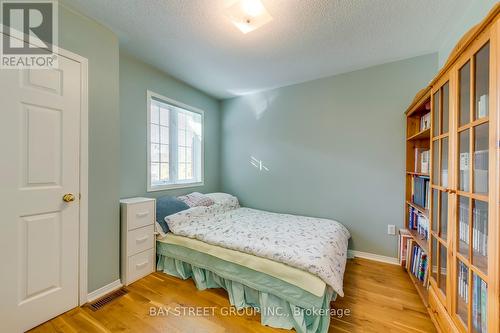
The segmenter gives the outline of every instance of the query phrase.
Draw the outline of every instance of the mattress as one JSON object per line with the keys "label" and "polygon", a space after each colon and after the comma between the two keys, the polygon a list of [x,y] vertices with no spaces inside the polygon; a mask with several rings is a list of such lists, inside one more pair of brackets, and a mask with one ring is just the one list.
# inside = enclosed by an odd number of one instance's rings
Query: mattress
{"label": "mattress", "polygon": [[202,241],[186,237],[176,235],[169,233],[163,238],[157,240],[160,242],[182,246],[200,252],[205,253],[226,261],[244,266],[254,270],[277,278],[307,291],[316,296],[320,297],[324,296],[326,285],[324,281],[318,277],[308,272],[290,266],[283,263],[241,252],[206,243]]}

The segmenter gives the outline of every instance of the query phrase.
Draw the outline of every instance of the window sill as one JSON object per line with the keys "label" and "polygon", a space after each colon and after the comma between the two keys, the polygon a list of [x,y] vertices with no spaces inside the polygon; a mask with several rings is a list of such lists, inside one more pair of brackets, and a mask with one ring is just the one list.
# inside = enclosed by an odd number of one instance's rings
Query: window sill
{"label": "window sill", "polygon": [[204,181],[200,182],[194,183],[182,183],[174,184],[162,185],[154,186],[148,185],[147,192],[153,192],[169,190],[186,188],[199,187],[204,186]]}

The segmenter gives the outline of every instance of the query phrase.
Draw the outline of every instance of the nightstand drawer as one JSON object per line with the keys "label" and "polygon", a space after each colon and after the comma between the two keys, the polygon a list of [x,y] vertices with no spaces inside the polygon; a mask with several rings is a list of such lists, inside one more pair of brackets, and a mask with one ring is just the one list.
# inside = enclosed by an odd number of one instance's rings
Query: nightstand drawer
{"label": "nightstand drawer", "polygon": [[130,256],[144,251],[153,248],[154,244],[154,224],[149,226],[143,227],[133,230],[129,231],[127,237],[127,255]]}
{"label": "nightstand drawer", "polygon": [[153,272],[155,260],[154,259],[154,253],[153,249],[150,249],[135,255],[128,257],[128,267],[127,285]]}
{"label": "nightstand drawer", "polygon": [[128,230],[132,230],[141,227],[149,225],[154,225],[154,201],[149,201],[147,202],[137,203],[129,206],[127,209]]}

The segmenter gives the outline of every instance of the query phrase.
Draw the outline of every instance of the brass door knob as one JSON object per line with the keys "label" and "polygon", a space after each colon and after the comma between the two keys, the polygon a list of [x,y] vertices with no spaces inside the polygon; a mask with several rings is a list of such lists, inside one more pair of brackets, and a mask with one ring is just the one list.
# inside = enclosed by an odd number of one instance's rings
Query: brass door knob
{"label": "brass door knob", "polygon": [[75,196],[73,194],[69,193],[70,194],[65,194],[63,197],[63,201],[67,202],[71,202],[75,200]]}

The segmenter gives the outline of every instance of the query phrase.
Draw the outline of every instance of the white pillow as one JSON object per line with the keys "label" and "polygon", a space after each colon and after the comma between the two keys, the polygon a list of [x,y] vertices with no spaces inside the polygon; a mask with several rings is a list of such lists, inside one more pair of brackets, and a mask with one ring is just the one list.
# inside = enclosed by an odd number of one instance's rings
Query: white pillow
{"label": "white pillow", "polygon": [[226,193],[216,192],[218,193],[210,193],[204,194],[207,196],[212,199],[215,203],[220,203],[231,199],[235,197],[231,195]]}
{"label": "white pillow", "polygon": [[238,198],[232,195],[225,193],[209,193],[205,195],[215,202],[215,204],[221,205],[227,208],[235,209],[240,207],[239,203]]}
{"label": "white pillow", "polygon": [[177,198],[185,203],[190,207],[205,206],[210,206],[214,204],[214,202],[211,198],[204,194],[197,192],[192,192],[192,193],[185,195],[177,197]]}

